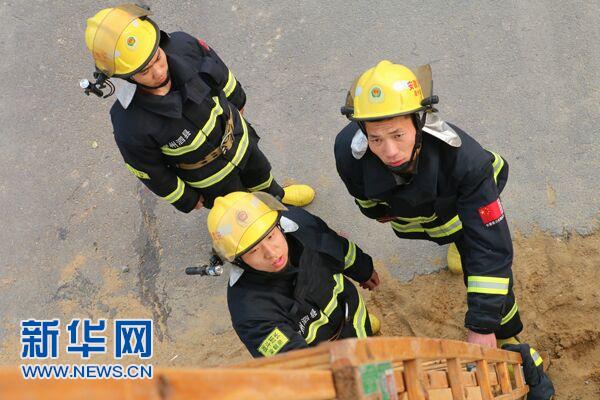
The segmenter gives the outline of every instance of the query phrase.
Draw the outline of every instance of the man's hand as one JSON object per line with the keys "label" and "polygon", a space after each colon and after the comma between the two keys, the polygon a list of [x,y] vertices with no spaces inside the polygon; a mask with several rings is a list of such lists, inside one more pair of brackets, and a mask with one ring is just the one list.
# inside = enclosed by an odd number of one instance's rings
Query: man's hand
{"label": "man's hand", "polygon": [[492,348],[497,348],[497,343],[496,339],[495,334],[491,333],[492,334],[482,334],[474,332],[475,331],[468,330],[467,337],[467,342],[484,346]]}
{"label": "man's hand", "polygon": [[367,281],[360,283],[360,286],[364,289],[372,290],[376,288],[379,285],[380,281],[377,273],[374,269],[373,272],[371,276]]}
{"label": "man's hand", "polygon": [[204,202],[203,196],[200,196],[198,202],[194,208],[198,210],[203,208],[203,200]]}

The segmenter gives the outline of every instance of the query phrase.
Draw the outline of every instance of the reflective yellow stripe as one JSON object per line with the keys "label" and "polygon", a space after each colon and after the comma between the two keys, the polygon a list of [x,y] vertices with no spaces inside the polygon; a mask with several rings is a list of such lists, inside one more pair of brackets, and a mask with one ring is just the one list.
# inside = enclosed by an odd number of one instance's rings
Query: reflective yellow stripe
{"label": "reflective yellow stripe", "polygon": [[191,186],[197,188],[204,188],[209,187],[221,181],[237,166],[244,156],[248,147],[249,142],[247,126],[243,118],[240,116],[243,129],[243,135],[233,158],[226,166],[214,174],[202,180],[193,182],[186,182]]}
{"label": "reflective yellow stripe", "polygon": [[356,198],[355,199],[356,201],[360,207],[365,208],[370,208],[374,207],[378,205],[378,202],[373,200],[363,200]]}
{"label": "reflective yellow stripe", "polygon": [[247,189],[251,192],[253,192],[263,190],[269,188],[274,178],[270,172],[270,174],[268,180],[256,186]]}
{"label": "reflective yellow stripe", "polygon": [[204,125],[198,132],[196,136],[189,145],[179,147],[175,149],[171,149],[166,145],[161,147],[162,153],[167,155],[174,156],[185,154],[198,149],[203,144],[214,128],[216,124],[217,117],[223,113],[223,110],[219,102],[218,97],[211,97],[215,103],[215,105],[211,111],[209,118]]}
{"label": "reflective yellow stripe", "polygon": [[431,237],[436,238],[440,237],[449,236],[453,234],[462,229],[462,223],[457,215],[449,221],[443,225],[433,228],[426,228],[425,230],[427,234]]}
{"label": "reflective yellow stripe", "polygon": [[178,176],[177,178],[177,186],[175,190],[168,195],[163,197],[163,199],[164,199],[170,203],[173,203],[179,200],[183,194],[185,190],[185,184]]}
{"label": "reflective yellow stripe", "polygon": [[361,296],[358,293],[359,303],[353,319],[353,325],[355,329],[358,338],[363,338],[367,337],[365,325],[367,312],[366,313],[366,308],[363,301]]}
{"label": "reflective yellow stripe", "polygon": [[413,223],[401,224],[397,222],[393,221],[391,221],[392,228],[397,231],[403,233],[425,232],[425,230],[421,225],[420,223]]}
{"label": "reflective yellow stripe", "polygon": [[352,242],[348,241],[349,245],[349,246],[344,262],[344,270],[350,267],[354,264],[356,257],[356,245]]}
{"label": "reflective yellow stripe", "polygon": [[484,276],[468,276],[467,293],[475,293],[492,294],[505,295],[508,293],[509,283],[509,278],[488,277]]}
{"label": "reflective yellow stripe", "polygon": [[134,175],[140,179],[150,179],[149,175],[147,173],[136,169],[129,164],[126,163],[126,166],[130,172],[132,172]]}
{"label": "reflective yellow stripe", "polygon": [[498,154],[494,152],[490,151],[494,156],[493,166],[494,174],[494,178],[495,182],[497,182],[497,178],[505,163],[502,157]]}
{"label": "reflective yellow stripe", "polygon": [[501,321],[501,325],[503,325],[509,322],[514,316],[518,310],[518,307],[516,301],[515,302],[513,306],[507,315],[503,317]]}
{"label": "reflective yellow stripe", "polygon": [[428,217],[411,217],[413,218],[405,217],[395,217],[397,220],[405,222],[427,223],[431,222],[437,219],[437,215],[434,213],[432,216]]}
{"label": "reflective yellow stripe", "polygon": [[333,311],[337,308],[338,304],[338,295],[343,292],[344,288],[344,280],[342,274],[335,274],[333,277],[336,284],[333,290],[332,298],[331,299],[325,308],[325,310],[320,312],[320,318],[312,323],[309,327],[307,336],[305,340],[309,344],[313,342],[316,338],[318,329],[329,322],[329,317]]}
{"label": "reflective yellow stripe", "polygon": [[234,76],[231,71],[228,71],[228,80],[224,88],[223,87],[223,91],[228,98],[234,90],[236,86],[237,82],[236,78]]}
{"label": "reflective yellow stripe", "polygon": [[[462,229],[462,223],[457,215],[453,218],[441,226],[430,228],[423,228],[420,222],[412,222],[404,224],[394,221],[391,222],[392,228],[398,232],[403,233],[413,233],[424,232],[433,238],[437,238],[446,236],[450,236]],[[436,216],[434,215],[430,217],[416,217],[412,219],[422,218],[423,220],[430,219],[435,220]]]}
{"label": "reflective yellow stripe", "polygon": [[543,359],[542,358],[539,354],[534,348],[530,348],[530,354],[533,360],[536,367],[542,364],[543,363]]}

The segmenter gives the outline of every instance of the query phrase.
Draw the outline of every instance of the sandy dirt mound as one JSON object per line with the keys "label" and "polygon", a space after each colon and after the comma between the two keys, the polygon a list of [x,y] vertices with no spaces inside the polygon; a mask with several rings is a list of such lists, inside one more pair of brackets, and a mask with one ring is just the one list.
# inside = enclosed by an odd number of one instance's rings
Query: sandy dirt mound
{"label": "sandy dirt mound", "polygon": [[[558,399],[600,399],[600,293],[600,233],[587,237],[555,238],[537,232],[526,238],[518,235],[514,243],[515,249],[514,273],[515,277],[515,291],[525,329],[520,338],[541,350],[550,354],[550,366],[549,373],[555,384]],[[461,276],[453,275],[446,270],[431,275],[418,277],[405,284],[392,279],[386,269],[379,267],[382,283],[380,289],[371,296],[368,303],[371,310],[382,316],[382,333],[387,336],[424,336],[463,340],[465,336],[463,323],[466,307],[465,290]]]}

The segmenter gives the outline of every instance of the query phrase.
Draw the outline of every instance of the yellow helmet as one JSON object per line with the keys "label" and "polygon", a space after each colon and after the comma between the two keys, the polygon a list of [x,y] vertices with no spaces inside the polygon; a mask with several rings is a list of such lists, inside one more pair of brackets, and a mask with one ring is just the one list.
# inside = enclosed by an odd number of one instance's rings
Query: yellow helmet
{"label": "yellow helmet", "polygon": [[124,4],[116,7],[103,9],[87,21],[85,33],[85,39],[87,47],[92,54],[97,68],[109,77],[113,76],[126,78],[142,70],[155,54],[159,43],[159,29],[153,21],[145,17],[150,14],[149,10],[133,4]]}
{"label": "yellow helmet", "polygon": [[280,212],[287,209],[282,203],[267,193],[261,192],[250,193],[244,192],[234,192],[222,197],[218,197],[209,213],[207,221],[208,230],[211,236],[214,250],[224,259],[231,261],[247,252],[264,238],[273,228],[279,220]]}
{"label": "yellow helmet", "polygon": [[[419,67],[416,74],[407,67],[384,60],[363,73],[356,79],[348,93],[345,107],[342,108],[342,113],[352,120],[361,121],[374,120],[415,113],[426,108],[423,102],[425,93],[426,97],[430,96],[431,72],[429,65]],[[428,86],[426,90],[421,87],[422,83]],[[421,75],[424,79],[418,79],[417,75]]]}

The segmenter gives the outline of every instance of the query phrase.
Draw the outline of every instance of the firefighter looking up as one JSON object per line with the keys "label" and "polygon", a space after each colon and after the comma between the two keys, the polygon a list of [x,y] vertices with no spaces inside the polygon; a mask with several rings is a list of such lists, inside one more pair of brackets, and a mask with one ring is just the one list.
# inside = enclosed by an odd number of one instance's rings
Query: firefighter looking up
{"label": "firefighter looking up", "polygon": [[149,10],[131,4],[104,9],[88,20],[85,35],[86,44],[93,56],[97,70],[107,77],[117,80],[122,89],[110,112],[116,141],[128,169],[153,192],[184,212],[203,207],[212,208],[215,197],[235,191],[266,191],[279,198],[286,204],[304,206],[314,199],[314,190],[306,185],[293,185],[283,188],[274,180],[269,162],[258,146],[259,138],[252,126],[241,116],[247,98],[242,86],[212,48],[205,43],[183,32],[164,33],[148,16]]}
{"label": "firefighter looking up", "polygon": [[362,74],[351,87],[342,111],[351,121],[336,137],[335,156],[338,173],[363,214],[382,223],[389,223],[399,238],[428,240],[440,244],[451,244],[448,258],[450,270],[463,270],[468,308],[465,319],[468,342],[494,347],[507,343],[517,343],[516,335],[523,329],[513,291],[512,261],[513,251],[509,229],[499,196],[508,179],[508,164],[500,155],[485,149],[463,130],[442,120],[433,107],[437,100],[432,94],[431,68],[426,64],[413,72],[404,66],[383,60]]}
{"label": "firefighter looking up", "polygon": [[236,192],[218,198],[208,216],[207,225],[213,241],[213,248],[221,258],[233,263],[227,295],[232,324],[238,336],[254,357],[269,356],[285,351],[313,346],[320,342],[351,337],[364,338],[379,330],[379,321],[367,312],[364,301],[348,277],[360,283],[361,287],[372,290],[380,283],[370,256],[353,243],[331,230],[323,220],[300,208],[286,207],[267,193],[254,193]]}

